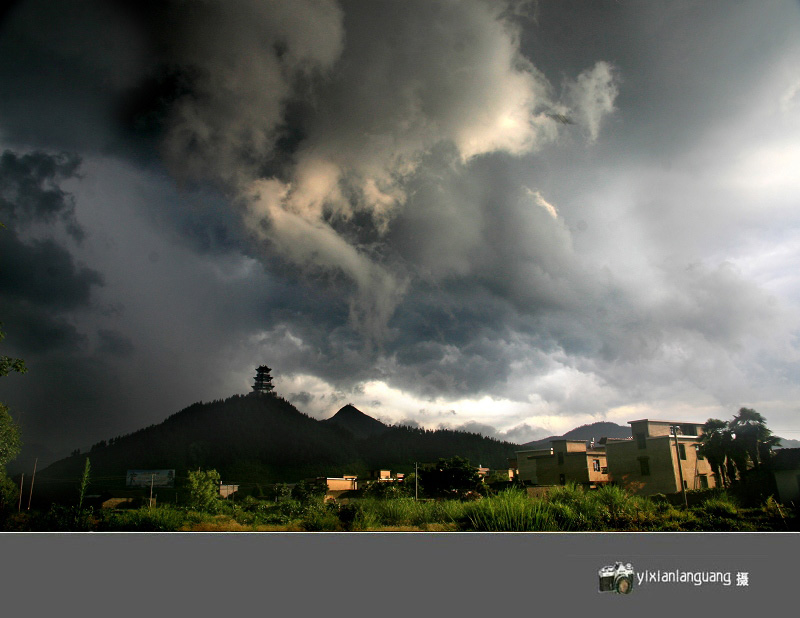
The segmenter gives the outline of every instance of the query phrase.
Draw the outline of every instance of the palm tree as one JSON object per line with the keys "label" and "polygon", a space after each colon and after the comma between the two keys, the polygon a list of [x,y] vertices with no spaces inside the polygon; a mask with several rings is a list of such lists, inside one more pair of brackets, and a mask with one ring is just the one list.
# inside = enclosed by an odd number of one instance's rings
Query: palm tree
{"label": "palm tree", "polygon": [[702,455],[706,457],[713,472],[719,483],[726,487],[730,483],[727,481],[728,473],[726,466],[730,440],[728,427],[728,423],[719,419],[708,419],[703,426],[703,432],[700,437],[701,446],[699,450]]}
{"label": "palm tree", "polygon": [[753,409],[741,408],[738,413],[732,420],[729,425],[736,442],[752,463],[755,468],[759,468],[763,462],[762,455],[770,452],[770,448],[774,443],[774,437],[771,432],[766,426],[766,419]]}
{"label": "palm tree", "polygon": [[770,436],[758,444],[759,452],[759,458],[762,466],[770,467],[774,454],[772,448],[781,446],[780,437],[771,434]]}

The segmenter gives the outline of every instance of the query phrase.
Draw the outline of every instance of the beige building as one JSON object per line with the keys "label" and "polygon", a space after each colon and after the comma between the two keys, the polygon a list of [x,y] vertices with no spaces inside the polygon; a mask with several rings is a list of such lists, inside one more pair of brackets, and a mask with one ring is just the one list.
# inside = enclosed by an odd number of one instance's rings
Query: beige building
{"label": "beige building", "polygon": [[598,446],[587,447],[585,440],[575,440],[559,439],[551,442],[551,448],[516,452],[516,462],[517,478],[526,484],[533,485],[565,485],[568,481],[594,488],[610,481],[609,476],[605,448]]}
{"label": "beige building", "polygon": [[378,470],[371,470],[364,478],[365,480],[376,481],[398,481],[404,478],[404,473],[398,473],[392,474],[392,471],[388,469],[382,469]]}
{"label": "beige building", "polygon": [[220,483],[219,490],[219,495],[223,498],[227,498],[238,492],[239,488],[239,484],[226,484]]}
{"label": "beige building", "polygon": [[[702,424],[672,421],[643,420],[629,421],[632,431],[632,440],[608,440],[606,446],[609,475],[614,482],[633,493],[648,495],[659,493],[669,494],[679,492],[683,489],[689,490],[702,489],[716,486],[713,472],[709,463],[697,450],[700,445],[699,437],[702,432]],[[677,429],[677,437],[673,432],[673,428]]]}
{"label": "beige building", "polygon": [[358,486],[357,475],[343,475],[343,477],[329,477],[317,479],[320,484],[324,481],[326,488],[326,492],[324,497],[324,501],[337,499],[347,492],[357,490]]}

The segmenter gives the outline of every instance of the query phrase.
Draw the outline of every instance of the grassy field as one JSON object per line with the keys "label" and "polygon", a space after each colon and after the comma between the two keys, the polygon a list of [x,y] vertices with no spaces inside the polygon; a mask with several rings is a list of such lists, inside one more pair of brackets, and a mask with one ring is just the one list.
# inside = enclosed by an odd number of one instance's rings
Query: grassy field
{"label": "grassy field", "polygon": [[693,494],[691,507],[675,506],[665,499],[632,496],[614,485],[591,491],[569,485],[552,490],[546,497],[530,497],[523,491],[511,489],[473,501],[417,501],[405,497],[385,499],[361,498],[342,504],[287,499],[276,503],[250,498],[236,504],[221,501],[209,512],[201,512],[184,507],[168,506],[113,511],[82,509],[55,505],[47,512],[13,513],[4,517],[2,529],[7,531],[208,532],[324,532],[395,531],[433,532],[637,531],[795,531],[800,529],[797,509],[777,504],[771,496],[761,504],[744,507],[730,494],[716,490]]}

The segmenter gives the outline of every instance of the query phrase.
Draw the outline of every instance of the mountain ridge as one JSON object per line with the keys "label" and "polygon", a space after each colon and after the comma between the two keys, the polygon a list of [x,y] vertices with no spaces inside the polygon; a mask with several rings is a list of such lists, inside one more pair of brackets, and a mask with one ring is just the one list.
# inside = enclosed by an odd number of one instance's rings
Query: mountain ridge
{"label": "mountain ridge", "polygon": [[225,483],[241,483],[254,487],[324,476],[361,475],[381,467],[408,473],[414,469],[414,462],[429,463],[441,458],[459,456],[497,468],[506,467],[517,445],[468,432],[441,429],[432,430],[386,425],[351,406],[346,406],[330,419],[317,420],[301,412],[285,399],[274,395],[251,395],[238,395],[208,403],[198,402],[168,417],[161,423],[94,445],[88,453],[76,453],[53,463],[36,474],[37,489],[45,493],[46,487],[57,494],[61,483],[67,493],[74,492],[76,479],[80,479],[86,457],[90,459],[93,490],[124,488],[128,469],[174,469],[178,479],[185,479],[188,471],[199,468],[217,469]]}

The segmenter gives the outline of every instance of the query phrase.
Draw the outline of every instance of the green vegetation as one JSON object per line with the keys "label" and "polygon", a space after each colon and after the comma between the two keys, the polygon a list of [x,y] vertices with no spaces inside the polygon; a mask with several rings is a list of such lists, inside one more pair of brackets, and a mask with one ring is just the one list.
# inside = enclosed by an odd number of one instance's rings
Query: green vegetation
{"label": "green vegetation", "polygon": [[212,512],[216,512],[219,501],[220,474],[215,470],[197,470],[188,472],[189,503],[192,508],[199,511]]}
{"label": "green vegetation", "polygon": [[237,502],[221,499],[206,490],[217,481],[213,471],[200,471],[194,477],[203,492],[190,496],[190,503],[183,505],[159,505],[153,508],[106,510],[53,505],[48,512],[15,513],[6,519],[4,530],[149,531],[443,531],[515,532],[626,531],[771,531],[800,530],[800,511],[781,505],[771,496],[760,504],[741,505],[738,499],[725,490],[705,490],[691,493],[693,506],[686,510],[678,500],[674,505],[664,496],[636,497],[613,485],[591,491],[575,485],[555,488],[545,495],[532,497],[522,488],[511,488],[476,499],[419,500],[400,494],[389,497],[361,496],[342,503],[324,501],[312,485],[290,495],[266,500],[248,496]]}
{"label": "green vegetation", "polygon": [[[6,473],[5,466],[16,457],[21,447],[21,442],[19,429],[10,414],[8,408],[0,402],[0,513],[10,509],[17,501],[19,494],[16,484],[9,479]],[[0,356],[0,377],[4,377],[13,372],[25,373],[27,369],[23,360],[6,356]],[[0,342],[5,338],[5,334],[0,327]]]}
{"label": "green vegetation", "polygon": [[419,480],[428,495],[435,498],[441,498],[462,499],[467,497],[481,494],[485,487],[478,472],[467,459],[457,456],[449,459],[441,458],[435,464],[422,467],[419,471]]}

